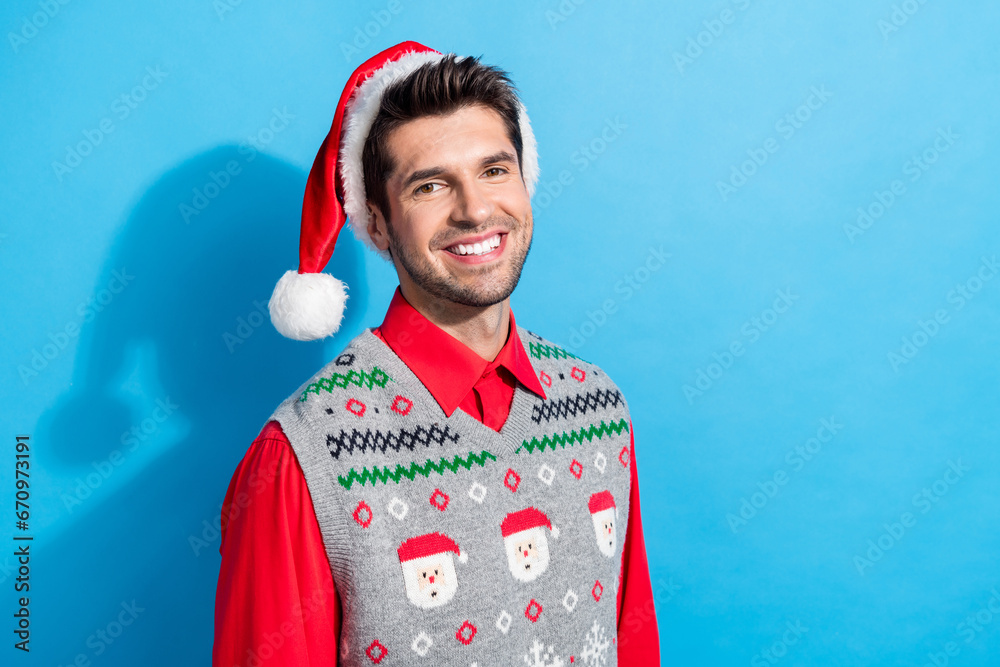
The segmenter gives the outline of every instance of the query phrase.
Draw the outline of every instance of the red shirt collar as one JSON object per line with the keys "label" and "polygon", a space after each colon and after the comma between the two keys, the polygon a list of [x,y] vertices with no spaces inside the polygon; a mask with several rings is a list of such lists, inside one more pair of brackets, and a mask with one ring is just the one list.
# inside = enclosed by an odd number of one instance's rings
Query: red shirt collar
{"label": "red shirt collar", "polygon": [[544,399],[545,394],[518,335],[514,315],[510,311],[510,326],[507,341],[493,362],[488,362],[458,340],[430,321],[408,303],[397,287],[379,330],[381,337],[433,395],[447,416],[451,416],[486,371],[504,367],[526,388]]}

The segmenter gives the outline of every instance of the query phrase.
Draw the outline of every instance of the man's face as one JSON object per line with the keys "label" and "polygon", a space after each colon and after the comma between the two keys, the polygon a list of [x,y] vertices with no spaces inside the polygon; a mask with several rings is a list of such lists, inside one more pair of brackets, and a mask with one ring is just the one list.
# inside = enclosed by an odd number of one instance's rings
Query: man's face
{"label": "man's face", "polygon": [[532,218],[529,197],[519,169],[515,149],[507,136],[501,116],[489,108],[473,105],[443,116],[424,117],[407,122],[389,134],[387,146],[395,167],[386,184],[390,211],[377,211],[368,229],[377,247],[390,250],[404,291],[429,301],[442,300],[473,307],[487,307],[505,300],[514,290],[530,247],[532,232]]}

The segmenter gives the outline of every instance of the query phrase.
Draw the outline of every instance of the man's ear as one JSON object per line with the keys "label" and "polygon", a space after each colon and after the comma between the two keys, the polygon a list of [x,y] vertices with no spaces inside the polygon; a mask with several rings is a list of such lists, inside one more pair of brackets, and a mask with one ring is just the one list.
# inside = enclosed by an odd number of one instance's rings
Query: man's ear
{"label": "man's ear", "polygon": [[367,227],[367,231],[375,247],[382,251],[386,251],[389,246],[389,240],[387,228],[387,222],[379,207],[369,201],[367,204],[367,209],[369,213],[369,221]]}

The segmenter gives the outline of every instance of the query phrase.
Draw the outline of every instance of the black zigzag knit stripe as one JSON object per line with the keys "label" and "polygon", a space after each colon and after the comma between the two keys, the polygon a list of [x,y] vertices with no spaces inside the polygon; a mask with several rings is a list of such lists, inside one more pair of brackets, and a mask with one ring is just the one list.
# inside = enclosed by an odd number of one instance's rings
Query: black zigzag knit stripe
{"label": "black zigzag knit stripe", "polygon": [[388,448],[398,453],[403,447],[413,452],[418,444],[428,447],[435,443],[443,445],[446,439],[457,443],[459,435],[451,431],[449,425],[442,428],[434,424],[429,427],[419,426],[412,429],[401,429],[397,431],[385,433],[377,430],[373,431],[369,429],[363,432],[355,428],[349,432],[341,430],[339,434],[327,434],[326,444],[332,456],[338,460],[343,450],[352,455],[356,449],[362,452],[368,451],[385,453]]}
{"label": "black zigzag knit stripe", "polygon": [[617,407],[624,400],[619,390],[599,390],[557,400],[539,402],[533,408],[531,420],[538,424],[543,420],[548,421],[555,419],[573,417],[595,411],[599,408]]}

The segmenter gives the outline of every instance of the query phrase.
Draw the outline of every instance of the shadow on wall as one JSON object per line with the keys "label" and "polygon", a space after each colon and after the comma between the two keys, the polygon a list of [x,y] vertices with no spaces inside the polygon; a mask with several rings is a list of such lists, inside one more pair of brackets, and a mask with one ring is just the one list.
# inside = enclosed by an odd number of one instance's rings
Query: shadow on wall
{"label": "shadow on wall", "polygon": [[[250,161],[234,146],[225,146],[193,158],[163,176],[138,202],[119,235],[83,322],[72,387],[39,422],[39,439],[53,458],[48,465],[83,483],[61,489],[60,515],[49,531],[52,536],[36,557],[37,571],[45,573],[32,593],[52,602],[36,620],[40,640],[31,647],[53,664],[73,664],[80,654],[101,665],[154,665],[209,664],[220,540],[214,536],[196,555],[188,536],[204,534],[205,522],[216,525],[220,506],[234,468],[273,409],[324,363],[324,344],[288,341],[275,332],[265,310],[272,288],[284,271],[297,267],[299,219],[306,174],[287,164],[259,154]],[[343,235],[328,270],[352,287],[343,327],[331,345],[340,348],[356,333],[366,302],[362,246],[348,233]]]}

